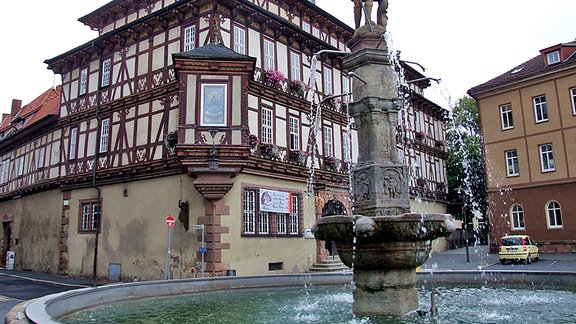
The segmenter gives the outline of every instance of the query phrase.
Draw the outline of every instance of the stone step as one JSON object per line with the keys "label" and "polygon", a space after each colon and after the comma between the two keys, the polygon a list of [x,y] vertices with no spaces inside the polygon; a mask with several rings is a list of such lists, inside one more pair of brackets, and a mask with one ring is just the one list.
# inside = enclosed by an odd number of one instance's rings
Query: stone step
{"label": "stone step", "polygon": [[334,256],[336,257],[330,257],[326,259],[322,260],[322,262],[318,263],[314,263],[309,269],[310,272],[330,272],[345,271],[350,270],[347,266],[342,263],[338,256]]}

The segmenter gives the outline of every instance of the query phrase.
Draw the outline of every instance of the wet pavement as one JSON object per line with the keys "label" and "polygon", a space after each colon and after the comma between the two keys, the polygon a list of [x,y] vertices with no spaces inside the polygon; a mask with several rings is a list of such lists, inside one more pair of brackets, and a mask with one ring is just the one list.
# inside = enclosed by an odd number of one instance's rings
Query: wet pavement
{"label": "wet pavement", "polygon": [[[538,271],[561,272],[573,272],[576,276],[576,253],[541,254],[539,260],[530,264],[517,263],[500,265],[497,254],[489,254],[487,246],[473,246],[468,248],[468,254],[465,248],[445,251],[440,253],[432,253],[427,262],[420,267],[420,271],[431,271],[490,270],[502,270],[522,272]],[[0,269],[0,318],[4,319],[7,313],[18,304],[46,295],[74,289],[106,284],[105,282],[92,280],[88,278],[83,278],[53,275],[28,271]]]}

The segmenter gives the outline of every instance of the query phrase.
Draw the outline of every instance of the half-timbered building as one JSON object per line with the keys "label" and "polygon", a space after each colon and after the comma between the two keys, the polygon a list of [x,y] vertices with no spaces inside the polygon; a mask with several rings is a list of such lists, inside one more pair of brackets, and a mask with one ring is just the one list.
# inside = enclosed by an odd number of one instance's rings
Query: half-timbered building
{"label": "half-timbered building", "polygon": [[[28,127],[29,131],[10,130],[26,107],[14,110],[7,125],[2,124],[0,132],[7,132],[0,145],[2,159],[0,212],[3,216],[3,250],[15,250],[18,268],[57,273],[143,279],[182,278],[204,275],[287,273],[305,271],[327,253],[322,242],[317,243],[310,231],[327,200],[339,200],[351,214],[347,173],[356,156],[354,128],[346,112],[350,82],[340,59],[354,30],[310,2],[291,0],[186,0],[115,0],[78,20],[100,33],[97,38],[45,62],[62,80],[55,111]],[[412,140],[417,131],[407,131],[400,148],[414,167],[415,177],[430,177],[423,186],[414,186],[413,195],[431,202],[426,205],[415,199],[414,207],[444,211],[444,166],[442,109],[423,98],[422,91],[429,83],[413,82],[406,118],[426,131],[425,140]],[[166,226],[169,214],[177,220],[173,227]],[[422,78],[413,68],[408,78]],[[315,106],[321,105],[321,117]]]}

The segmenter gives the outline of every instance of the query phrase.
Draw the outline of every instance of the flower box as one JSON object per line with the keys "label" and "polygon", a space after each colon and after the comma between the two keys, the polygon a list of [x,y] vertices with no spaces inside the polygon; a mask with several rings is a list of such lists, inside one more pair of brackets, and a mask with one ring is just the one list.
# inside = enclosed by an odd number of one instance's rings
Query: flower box
{"label": "flower box", "polygon": [[305,161],[306,157],[306,152],[299,150],[290,150],[289,155],[289,162],[296,165],[303,165]]}
{"label": "flower box", "polygon": [[261,143],[260,145],[261,155],[263,158],[274,159],[278,159],[280,155],[280,149],[275,145],[271,143]]}

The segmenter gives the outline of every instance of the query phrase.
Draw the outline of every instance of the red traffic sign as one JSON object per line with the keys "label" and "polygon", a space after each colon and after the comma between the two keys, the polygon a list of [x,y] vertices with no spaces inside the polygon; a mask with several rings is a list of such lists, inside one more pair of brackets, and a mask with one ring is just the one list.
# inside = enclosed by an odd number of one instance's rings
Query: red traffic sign
{"label": "red traffic sign", "polygon": [[169,215],[166,219],[166,225],[169,227],[173,227],[175,223],[175,220],[173,216]]}

